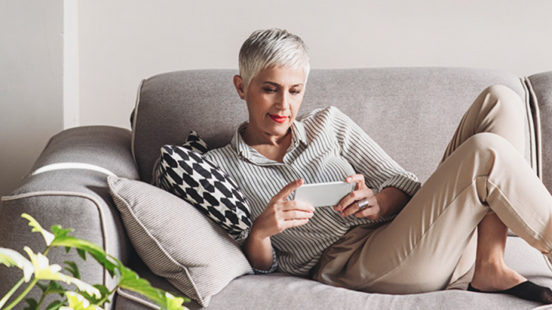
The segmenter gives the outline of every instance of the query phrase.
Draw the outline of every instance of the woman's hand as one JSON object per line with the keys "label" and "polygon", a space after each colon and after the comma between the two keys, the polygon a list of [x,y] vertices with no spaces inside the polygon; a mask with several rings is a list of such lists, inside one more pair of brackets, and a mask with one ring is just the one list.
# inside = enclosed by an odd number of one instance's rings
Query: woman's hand
{"label": "woman's hand", "polygon": [[[346,182],[351,183],[356,183],[355,190],[341,200],[339,204],[333,208],[340,212],[343,217],[346,217],[353,214],[357,217],[366,217],[370,219],[375,220],[382,216],[382,209],[376,196],[371,189],[366,186],[364,176],[360,174],[358,174],[347,177]],[[359,202],[365,200],[369,203],[365,207],[359,208]]]}
{"label": "woman's hand", "polygon": [[[334,209],[340,212],[343,217],[345,217],[353,214],[359,218],[364,217],[375,220],[383,216],[391,215],[399,213],[410,200],[410,196],[399,189],[392,187],[388,187],[376,194],[373,193],[371,189],[366,186],[363,175],[358,174],[347,177],[346,182],[351,183],[355,182],[356,184],[355,190],[343,199]],[[358,204],[366,199],[368,204],[361,209]]]}
{"label": "woman's hand", "polygon": [[288,228],[305,225],[312,216],[315,208],[307,204],[295,201],[286,201],[286,198],[297,188],[304,184],[302,179],[290,183],[271,199],[264,211],[255,220],[252,226],[250,234],[243,244],[244,251],[252,267],[261,270],[268,270],[272,264],[273,258],[270,236],[277,234]]}
{"label": "woman's hand", "polygon": [[286,201],[286,199],[292,192],[303,184],[303,180],[299,179],[288,184],[278,193],[272,198],[263,212],[256,219],[253,224],[251,233],[255,234],[257,238],[266,238],[277,234],[289,228],[303,225],[307,223],[310,218],[314,215],[314,207],[306,203],[295,201]]}

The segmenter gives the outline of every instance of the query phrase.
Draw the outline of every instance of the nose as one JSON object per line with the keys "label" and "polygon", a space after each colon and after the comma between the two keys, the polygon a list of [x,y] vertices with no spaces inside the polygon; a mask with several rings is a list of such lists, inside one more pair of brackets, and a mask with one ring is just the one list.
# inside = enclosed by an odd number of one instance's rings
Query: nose
{"label": "nose", "polygon": [[290,97],[287,91],[283,91],[279,97],[278,104],[279,107],[283,110],[289,109],[290,105]]}

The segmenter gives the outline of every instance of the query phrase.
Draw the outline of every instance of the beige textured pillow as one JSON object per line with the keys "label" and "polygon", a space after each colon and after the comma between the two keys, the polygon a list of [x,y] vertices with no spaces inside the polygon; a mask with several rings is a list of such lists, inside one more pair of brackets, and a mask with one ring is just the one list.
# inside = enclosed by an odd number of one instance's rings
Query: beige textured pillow
{"label": "beige textured pillow", "polygon": [[163,190],[143,182],[109,176],[108,183],[111,194],[120,212],[129,237],[139,255],[148,267],[156,274],[165,278],[188,297],[197,301],[203,306],[208,306],[211,297],[219,292],[233,279],[242,275],[253,273],[249,263],[236,242],[222,229],[185,201]]}

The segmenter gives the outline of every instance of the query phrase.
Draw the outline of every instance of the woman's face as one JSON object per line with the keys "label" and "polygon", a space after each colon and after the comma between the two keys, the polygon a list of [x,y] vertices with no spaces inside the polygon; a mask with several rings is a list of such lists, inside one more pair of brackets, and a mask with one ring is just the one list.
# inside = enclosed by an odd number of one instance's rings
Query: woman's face
{"label": "woman's face", "polygon": [[239,80],[236,87],[241,97],[246,100],[249,113],[249,125],[247,131],[252,130],[256,136],[270,139],[270,140],[282,138],[287,134],[296,117],[302,101],[306,85],[304,68],[270,67],[263,70],[255,77],[251,81],[245,93],[242,86],[240,93]]}

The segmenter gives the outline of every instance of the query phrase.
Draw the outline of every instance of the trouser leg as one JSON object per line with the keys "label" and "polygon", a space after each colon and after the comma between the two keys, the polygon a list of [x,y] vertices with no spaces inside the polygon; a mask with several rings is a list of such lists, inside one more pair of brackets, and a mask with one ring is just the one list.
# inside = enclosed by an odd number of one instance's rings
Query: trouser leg
{"label": "trouser leg", "polygon": [[[525,125],[526,114],[524,105],[519,96],[512,90],[507,87],[500,85],[493,85],[482,91],[464,115],[460,122],[447,147],[442,158],[441,163],[461,145],[465,141],[476,134],[485,132],[494,133],[508,140],[520,154],[524,155],[525,139]],[[477,245],[477,233],[472,238],[471,242],[467,245],[451,279],[451,287],[466,289],[472,277]]]}
{"label": "trouser leg", "polygon": [[459,124],[455,132],[444,153],[441,163],[449,156],[464,142],[475,134],[484,132],[497,134],[510,142],[520,154],[524,155],[525,139],[525,109],[523,103],[518,95],[514,91],[507,87],[500,85],[494,85],[485,89],[476,99],[464,115]]}
{"label": "trouser leg", "polygon": [[[463,119],[448,148],[443,161],[434,173],[398,216],[390,223],[381,227],[358,227],[353,229],[340,241],[328,249],[322,259],[314,278],[329,284],[371,292],[394,293],[416,293],[443,289],[449,282],[458,262],[481,220],[492,209],[507,226],[542,252],[549,252],[552,247],[549,241],[552,237],[552,198],[520,153],[523,148],[523,125],[518,125],[520,117],[498,93],[506,93],[506,97],[510,96],[509,91],[497,86],[489,89],[476,100]],[[491,99],[496,95],[499,100]],[[499,110],[513,110],[504,112]]]}

